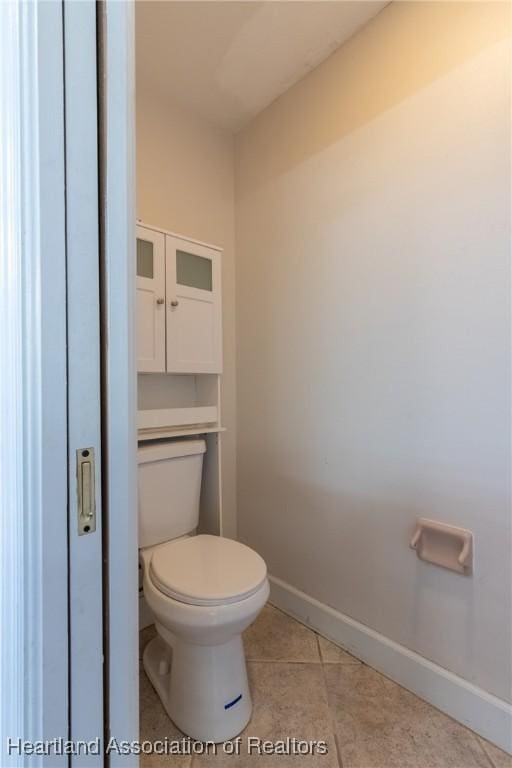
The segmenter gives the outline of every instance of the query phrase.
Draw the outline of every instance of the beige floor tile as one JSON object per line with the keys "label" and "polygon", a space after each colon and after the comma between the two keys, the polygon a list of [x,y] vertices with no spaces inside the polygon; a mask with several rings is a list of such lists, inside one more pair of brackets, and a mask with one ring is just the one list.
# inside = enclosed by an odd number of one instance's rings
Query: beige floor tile
{"label": "beige floor tile", "polygon": [[[242,736],[241,754],[236,756],[222,754],[200,756],[141,756],[141,768],[225,768],[287,768],[338,768],[337,752],[330,724],[334,716],[343,768],[492,768],[512,768],[512,758],[407,691],[360,662],[338,647],[306,628],[273,607],[267,606],[244,638],[247,656],[254,661],[248,665],[254,704],[253,719]],[[140,680],[140,738],[151,740],[167,738],[171,740],[181,739],[183,735],[168,718],[141,665]],[[291,756],[247,754],[247,738],[252,736],[273,741],[289,738],[327,740],[329,747],[328,755]],[[156,632],[153,626],[140,632],[140,653]],[[326,682],[331,713],[327,707]],[[319,647],[324,665],[320,665]]]}
{"label": "beige floor tile", "polygon": [[479,738],[480,743],[485,752],[488,756],[494,768],[512,768],[512,756],[506,753],[494,745],[488,742],[483,739]]}
{"label": "beige floor tile", "polygon": [[[139,737],[141,741],[147,740],[152,741],[168,739],[171,741],[183,739],[183,735],[170,720],[143,669],[140,661],[139,676],[139,696],[140,706],[139,729]],[[187,755],[140,755],[140,768],[188,768],[191,763],[191,757]],[[139,639],[140,657],[142,653],[145,646],[155,635],[154,627],[149,627],[140,632]]]}
{"label": "beige floor tile", "polygon": [[263,661],[320,662],[317,642],[315,633],[271,605],[267,604],[255,622],[244,634],[244,645],[247,660]]}
{"label": "beige floor tile", "polygon": [[323,667],[325,674],[331,710],[334,716],[343,768],[489,768],[489,764],[474,734],[415,696],[365,665],[340,665],[330,664]]}
{"label": "beige floor tile", "polygon": [[[301,664],[253,662],[248,664],[249,675],[254,708],[252,720],[242,735],[242,742],[240,755],[224,755],[220,749],[216,755],[211,754],[193,757],[193,768],[215,766],[229,768],[303,768],[338,768],[336,748],[331,725],[321,664]],[[273,755],[247,754],[248,736],[275,742],[287,738],[301,740],[325,740],[328,746],[328,753],[324,755]]]}
{"label": "beige floor tile", "polygon": [[320,636],[318,636],[319,647],[322,661],[325,663],[356,664],[360,664],[361,662],[353,656],[332,642]]}

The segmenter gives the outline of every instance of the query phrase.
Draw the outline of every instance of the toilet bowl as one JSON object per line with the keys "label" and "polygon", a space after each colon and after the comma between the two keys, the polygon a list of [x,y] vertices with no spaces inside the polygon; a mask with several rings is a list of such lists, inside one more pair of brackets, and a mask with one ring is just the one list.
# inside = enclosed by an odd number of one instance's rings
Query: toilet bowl
{"label": "toilet bowl", "polygon": [[265,562],[256,552],[241,543],[218,536],[193,534],[198,525],[202,462],[206,446],[203,440],[195,440],[161,441],[139,445],[138,456],[139,474],[139,543],[143,572],[143,590],[146,601],[155,616],[157,635],[146,647],[143,656],[144,668],[170,718],[187,735],[199,741],[221,742],[237,736],[249,722],[252,709],[241,634],[254,620],[268,599],[269,589]]}
{"label": "toilet bowl", "polygon": [[197,740],[220,742],[237,736],[248,723],[252,712],[252,703],[248,683],[241,633],[254,621],[268,599],[269,589],[265,563],[259,555],[243,544],[220,537],[201,535],[169,542],[141,551],[144,570],[143,588],[145,597],[156,618],[157,637],[147,645],[143,657],[144,668],[171,719],[186,734]]}

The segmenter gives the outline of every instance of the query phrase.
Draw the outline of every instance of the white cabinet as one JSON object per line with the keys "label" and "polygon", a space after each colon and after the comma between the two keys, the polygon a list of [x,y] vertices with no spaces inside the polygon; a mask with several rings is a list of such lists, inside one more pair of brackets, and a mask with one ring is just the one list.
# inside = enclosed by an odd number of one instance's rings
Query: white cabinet
{"label": "white cabinet", "polygon": [[150,227],[137,226],[137,359],[139,372],[196,373],[220,373],[222,369],[222,348],[220,252],[217,248]]}
{"label": "white cabinet", "polygon": [[174,236],[166,235],[166,270],[167,316],[166,333],[167,371],[179,373],[220,373],[222,369],[221,308],[220,283],[220,266],[219,253],[209,247],[183,240]]}
{"label": "white cabinet", "polygon": [[137,246],[136,250],[137,262],[136,268],[137,274],[136,282],[137,352],[137,367],[140,372],[166,372],[165,349],[166,319],[165,294],[165,237],[162,233],[141,227],[137,227]]}
{"label": "white cabinet", "polygon": [[144,441],[200,435],[206,440],[207,450],[203,463],[199,530],[205,533],[222,534],[221,451],[221,382],[222,364],[221,249],[138,222],[137,231],[137,361],[138,375],[138,437]]}

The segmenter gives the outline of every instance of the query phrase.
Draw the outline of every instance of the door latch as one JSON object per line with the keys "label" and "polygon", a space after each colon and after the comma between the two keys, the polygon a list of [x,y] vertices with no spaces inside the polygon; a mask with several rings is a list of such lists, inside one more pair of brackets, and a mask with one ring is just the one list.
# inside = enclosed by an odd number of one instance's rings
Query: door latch
{"label": "door latch", "polygon": [[77,486],[78,535],[82,535],[94,532],[96,528],[95,480],[95,461],[94,448],[85,448],[77,449],[76,454]]}

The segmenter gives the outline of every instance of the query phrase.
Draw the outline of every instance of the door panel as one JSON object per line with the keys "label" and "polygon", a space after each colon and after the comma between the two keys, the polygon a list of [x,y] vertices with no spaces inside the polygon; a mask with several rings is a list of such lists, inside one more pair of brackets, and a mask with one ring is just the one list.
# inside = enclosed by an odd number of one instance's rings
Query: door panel
{"label": "door panel", "polygon": [[201,299],[186,297],[180,294],[180,303],[179,310],[171,308],[167,311],[174,315],[172,321],[175,338],[175,348],[178,359],[185,363],[193,361],[199,363],[210,364],[215,346],[215,308],[212,303]]}
{"label": "door panel", "polygon": [[139,372],[165,372],[165,242],[164,235],[141,227],[137,227],[137,336],[137,368]]}
{"label": "door panel", "polygon": [[165,246],[166,250],[167,348],[167,372],[212,373],[221,373],[222,367],[221,302],[220,279],[220,253],[212,248],[192,243],[167,234]]}
{"label": "door panel", "polygon": [[154,295],[152,291],[147,291],[140,288],[137,292],[137,347],[139,360],[152,360],[157,358],[159,351],[155,348],[156,336],[154,302]]}
{"label": "door panel", "polygon": [[[75,742],[92,740],[103,735],[103,646],[101,454],[99,261],[97,95],[96,54],[96,3],[92,0],[79,3],[64,0],[66,187],[66,237],[68,417],[69,496],[68,509],[69,585],[70,738]],[[70,756],[70,765],[98,767],[103,764],[101,755],[82,755]],[[79,493],[77,479],[84,478],[82,498]],[[84,462],[77,473],[77,453]]]}

